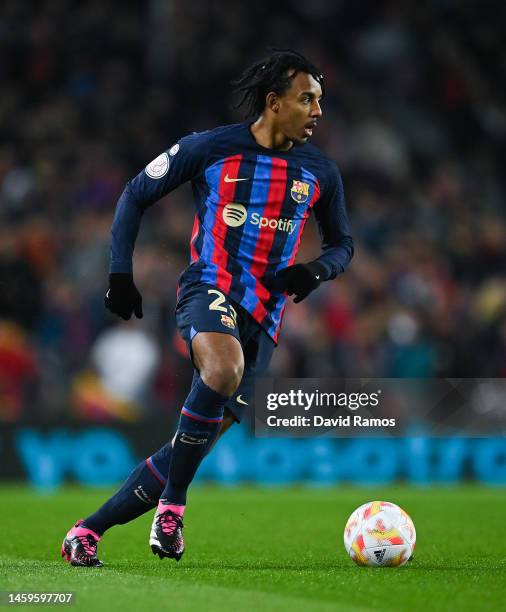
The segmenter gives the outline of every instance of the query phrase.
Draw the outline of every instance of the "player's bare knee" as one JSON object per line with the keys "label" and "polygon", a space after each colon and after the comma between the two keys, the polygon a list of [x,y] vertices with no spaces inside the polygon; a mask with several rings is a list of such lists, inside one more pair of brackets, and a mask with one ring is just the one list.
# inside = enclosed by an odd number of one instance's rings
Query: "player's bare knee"
{"label": "player's bare knee", "polygon": [[237,389],[241,381],[244,369],[244,363],[242,359],[238,360],[229,360],[225,361],[224,359],[207,364],[200,373],[203,381],[210,387],[216,391],[224,395],[231,396]]}

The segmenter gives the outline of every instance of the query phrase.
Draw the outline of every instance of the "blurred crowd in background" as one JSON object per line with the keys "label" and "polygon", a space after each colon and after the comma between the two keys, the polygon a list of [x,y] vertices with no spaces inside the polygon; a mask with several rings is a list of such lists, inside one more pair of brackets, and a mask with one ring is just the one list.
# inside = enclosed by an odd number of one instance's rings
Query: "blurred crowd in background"
{"label": "blurred crowd in background", "polygon": [[[416,377],[506,377],[506,278],[505,174],[500,168],[506,157],[506,60],[504,36],[492,10],[474,2],[439,0],[423,3],[317,0],[281,0],[275,3],[196,0],[167,0],[121,3],[108,0],[48,0],[32,3],[5,0],[0,8],[0,420],[68,417],[134,421],[148,416],[175,414],[187,392],[192,374],[185,347],[176,332],[173,314],[178,276],[188,264],[193,205],[189,188],[181,188],[145,212],[135,254],[135,280],[144,297],[144,319],[121,322],[102,306],[108,278],[109,234],[115,205],[126,181],[184,134],[243,119],[232,107],[230,81],[271,46],[297,48],[322,68],[326,85],[323,114],[312,141],[337,162],[342,173],[357,254],[345,275],[322,286],[300,305],[289,304],[270,373],[277,376]],[[314,224],[308,224],[297,261],[307,261],[319,254],[319,237]]]}

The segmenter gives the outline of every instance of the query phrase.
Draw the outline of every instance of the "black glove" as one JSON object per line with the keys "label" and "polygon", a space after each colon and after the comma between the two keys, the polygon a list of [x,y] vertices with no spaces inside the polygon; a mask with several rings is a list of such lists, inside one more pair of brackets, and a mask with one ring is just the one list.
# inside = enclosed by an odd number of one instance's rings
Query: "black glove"
{"label": "black glove", "polygon": [[305,264],[298,264],[290,266],[279,271],[276,276],[280,290],[285,292],[289,295],[295,295],[294,303],[300,302],[308,296],[313,290],[317,288],[324,279],[325,269],[321,263],[315,261]]}
{"label": "black glove", "polygon": [[126,273],[111,273],[109,276],[109,288],[104,299],[105,307],[113,313],[126,320],[130,319],[133,312],[138,319],[143,317],[142,304],[142,298],[133,281],[133,275]]}

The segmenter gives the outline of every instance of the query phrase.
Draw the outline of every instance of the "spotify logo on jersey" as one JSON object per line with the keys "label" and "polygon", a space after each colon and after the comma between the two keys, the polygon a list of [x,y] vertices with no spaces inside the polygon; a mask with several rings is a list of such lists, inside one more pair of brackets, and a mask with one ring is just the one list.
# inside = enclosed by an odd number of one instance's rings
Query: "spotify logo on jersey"
{"label": "spotify logo on jersey", "polygon": [[233,227],[238,227],[245,223],[247,216],[247,212],[245,206],[241,204],[237,203],[229,203],[224,207],[222,215],[224,221],[228,226]]}

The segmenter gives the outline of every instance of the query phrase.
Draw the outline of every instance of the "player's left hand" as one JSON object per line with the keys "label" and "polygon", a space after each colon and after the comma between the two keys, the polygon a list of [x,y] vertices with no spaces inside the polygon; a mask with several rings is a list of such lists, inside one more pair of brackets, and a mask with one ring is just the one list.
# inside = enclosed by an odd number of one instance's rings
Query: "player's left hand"
{"label": "player's left hand", "polygon": [[321,263],[315,261],[305,264],[296,264],[280,270],[276,275],[280,290],[285,292],[289,295],[295,295],[294,303],[299,303],[308,296],[311,292],[317,288],[324,279],[325,269]]}

